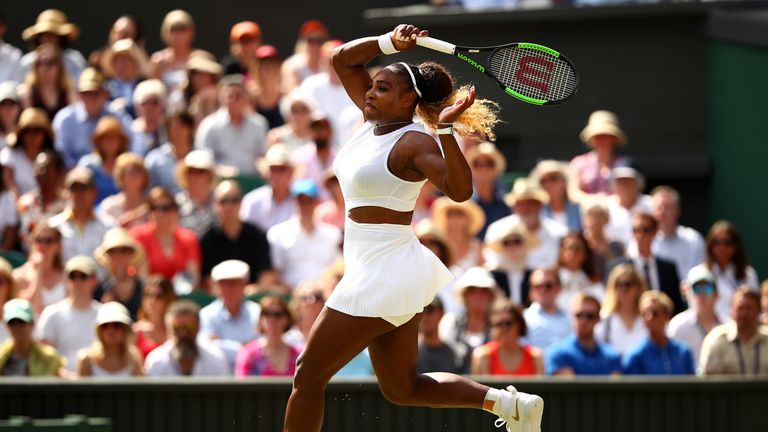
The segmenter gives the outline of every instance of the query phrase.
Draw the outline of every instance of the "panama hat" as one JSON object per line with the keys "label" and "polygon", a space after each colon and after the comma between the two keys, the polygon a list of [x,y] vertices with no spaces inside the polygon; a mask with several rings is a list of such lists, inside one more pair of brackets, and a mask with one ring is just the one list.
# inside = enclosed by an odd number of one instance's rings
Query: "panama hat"
{"label": "panama hat", "polygon": [[79,34],[79,29],[76,25],[69,23],[66,15],[58,9],[47,9],[39,14],[35,24],[25,29],[22,33],[22,37],[26,42],[41,34],[46,33],[51,33],[66,37],[71,41],[77,38]]}
{"label": "panama hat", "polygon": [[149,61],[146,52],[130,38],[115,41],[106,51],[101,62],[102,70],[104,70],[107,75],[114,76],[114,71],[112,67],[113,60],[117,55],[126,54],[132,58],[136,64],[140,75],[145,75],[148,67]]}
{"label": "panama hat", "polygon": [[474,202],[470,200],[459,202],[454,201],[448,197],[440,197],[432,204],[432,218],[436,227],[444,233],[447,229],[447,218],[449,210],[459,210],[464,212],[467,216],[469,220],[468,226],[469,234],[473,236],[477,234],[483,227],[485,223],[485,215],[481,207]]}
{"label": "panama hat", "polygon": [[78,79],[77,90],[79,92],[100,91],[104,91],[105,79],[103,74],[93,67],[87,67],[80,75]]}
{"label": "panama hat", "polygon": [[611,135],[617,138],[619,145],[624,145],[628,142],[626,135],[620,127],[618,117],[613,112],[605,110],[599,110],[593,112],[590,116],[587,124],[580,134],[581,141],[591,146],[591,140],[593,136],[604,134]]}
{"label": "panama hat", "polygon": [[543,160],[538,163],[531,172],[529,178],[537,185],[541,186],[541,178],[549,174],[555,173],[561,175],[567,184],[569,178],[568,167],[567,163],[555,160],[547,159],[549,160]]}
{"label": "panama hat", "polygon": [[521,237],[527,250],[536,249],[540,242],[537,235],[529,231],[524,224],[518,221],[508,219],[501,222],[502,226],[492,232],[488,232],[489,236],[487,236],[486,241],[488,248],[500,254],[504,249],[503,241],[506,239],[513,236]]}
{"label": "panama hat", "polygon": [[187,173],[190,168],[209,171],[215,180],[215,163],[213,155],[209,150],[203,149],[197,149],[189,152],[184,159],[177,164],[176,175],[178,184],[184,188],[186,188],[187,180]]}
{"label": "panama hat", "polygon": [[478,145],[473,147],[468,150],[466,158],[471,167],[476,159],[482,156],[490,157],[494,161],[496,174],[497,176],[503,174],[506,169],[506,159],[493,143],[489,142],[483,142]]}
{"label": "panama hat", "polygon": [[527,178],[521,177],[516,179],[513,185],[512,191],[506,195],[504,199],[506,204],[512,208],[518,200],[525,200],[525,199],[538,201],[543,205],[549,204],[549,197],[543,189],[527,180]]}
{"label": "panama hat", "polygon": [[210,57],[207,52],[201,51],[197,51],[189,57],[186,63],[186,68],[188,72],[197,72],[204,73],[216,76],[217,78],[222,76],[224,71],[222,67],[211,54]]}
{"label": "panama hat", "polygon": [[241,260],[232,259],[223,261],[215,266],[211,270],[211,278],[214,281],[229,280],[243,280],[247,281],[249,279],[250,269],[249,265]]}
{"label": "panama hat", "polygon": [[110,229],[106,232],[101,243],[94,252],[94,256],[97,262],[103,267],[107,267],[110,261],[108,251],[120,247],[128,247],[134,250],[129,265],[136,267],[145,261],[145,255],[143,247],[133,239],[125,228],[119,227]]}
{"label": "panama hat", "polygon": [[464,295],[468,287],[474,287],[486,289],[492,294],[494,300],[503,295],[499,289],[495,280],[489,270],[483,267],[472,267],[462,274],[456,281],[453,287],[454,293],[459,300],[463,303],[464,301]]}
{"label": "panama hat", "polygon": [[43,110],[39,108],[34,108],[30,107],[23,110],[19,118],[14,136],[9,138],[8,145],[12,147],[16,145],[19,137],[28,129],[40,129],[46,134],[48,139],[53,143],[54,137],[54,133],[48,114]]}

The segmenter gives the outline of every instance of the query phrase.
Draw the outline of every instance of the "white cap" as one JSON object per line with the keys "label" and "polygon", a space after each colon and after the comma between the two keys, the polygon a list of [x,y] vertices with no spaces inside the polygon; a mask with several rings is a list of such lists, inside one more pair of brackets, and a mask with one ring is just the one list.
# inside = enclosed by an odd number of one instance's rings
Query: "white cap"
{"label": "white cap", "polygon": [[96,319],[96,325],[97,327],[107,323],[116,322],[130,326],[132,322],[129,312],[125,306],[117,302],[109,302],[104,304],[99,308]]}
{"label": "white cap", "polygon": [[243,261],[237,260],[226,260],[213,267],[211,273],[212,280],[217,281],[229,279],[237,279],[248,280],[249,276],[249,265]]}

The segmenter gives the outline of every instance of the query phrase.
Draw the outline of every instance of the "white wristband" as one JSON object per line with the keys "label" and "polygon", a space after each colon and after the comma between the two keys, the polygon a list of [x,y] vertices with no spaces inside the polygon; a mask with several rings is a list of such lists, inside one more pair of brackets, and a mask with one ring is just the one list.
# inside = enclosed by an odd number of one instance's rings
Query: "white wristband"
{"label": "white wristband", "polygon": [[378,37],[378,43],[379,47],[383,54],[388,55],[394,54],[399,52],[394,46],[389,33],[385,33]]}
{"label": "white wristband", "polygon": [[453,126],[452,124],[445,127],[436,129],[435,131],[437,135],[453,135]]}

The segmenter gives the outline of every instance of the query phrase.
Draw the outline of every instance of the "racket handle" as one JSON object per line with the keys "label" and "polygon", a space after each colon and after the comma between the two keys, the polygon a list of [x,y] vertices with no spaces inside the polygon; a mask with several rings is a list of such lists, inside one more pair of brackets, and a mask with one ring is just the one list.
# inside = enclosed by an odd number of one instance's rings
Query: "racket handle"
{"label": "racket handle", "polygon": [[430,49],[452,55],[455,53],[456,46],[450,43],[435,38],[429,37],[417,37],[416,41],[417,45]]}

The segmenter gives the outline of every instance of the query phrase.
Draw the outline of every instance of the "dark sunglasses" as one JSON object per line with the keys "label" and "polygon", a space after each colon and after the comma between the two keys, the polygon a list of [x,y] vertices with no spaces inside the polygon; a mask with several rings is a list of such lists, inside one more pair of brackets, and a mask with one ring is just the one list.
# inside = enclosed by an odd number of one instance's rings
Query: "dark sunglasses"
{"label": "dark sunglasses", "polygon": [[636,234],[649,234],[653,232],[653,228],[648,226],[644,226],[640,227],[633,227],[632,231]]}
{"label": "dark sunglasses", "polygon": [[90,278],[90,276],[84,273],[76,271],[72,272],[68,275],[68,279],[69,279],[73,281],[81,281],[86,280]]}
{"label": "dark sunglasses", "polygon": [[712,242],[714,246],[722,245],[729,246],[735,245],[735,243],[736,243],[734,239],[717,239]]}
{"label": "dark sunglasses", "polygon": [[543,282],[545,283],[536,284],[532,284],[532,288],[536,289],[540,289],[551,290],[555,288],[555,283],[551,282]]}
{"label": "dark sunglasses", "polygon": [[34,243],[41,244],[49,245],[54,244],[58,242],[58,239],[57,239],[53,237],[39,237],[34,240]]}
{"label": "dark sunglasses", "polygon": [[163,297],[162,293],[154,293],[144,292],[142,295],[143,298],[152,299],[162,299]]}
{"label": "dark sunglasses", "polygon": [[510,328],[515,325],[516,325],[516,321],[512,320],[505,320],[501,321],[498,321],[491,323],[491,327],[496,328]]}
{"label": "dark sunglasses", "polygon": [[543,184],[559,181],[561,177],[556,175],[551,175],[553,176],[545,176],[540,179],[540,183]]}
{"label": "dark sunglasses", "polygon": [[614,286],[618,289],[628,289],[637,286],[637,283],[634,281],[617,281]]}
{"label": "dark sunglasses", "polygon": [[150,207],[152,211],[163,212],[169,212],[175,209],[174,205],[168,204],[166,205],[154,205]]}
{"label": "dark sunglasses", "polygon": [[54,59],[41,59],[37,61],[37,65],[40,66],[52,66],[57,64],[57,61]]}
{"label": "dark sunglasses", "polygon": [[170,27],[170,31],[173,32],[180,31],[184,31],[190,28],[188,26],[184,24],[175,24]]}
{"label": "dark sunglasses", "polygon": [[267,318],[280,318],[288,315],[285,312],[281,311],[262,311],[260,316]]}
{"label": "dark sunglasses", "polygon": [[664,315],[665,314],[661,311],[656,309],[647,309],[641,314],[645,317],[656,318]]}
{"label": "dark sunglasses", "polygon": [[173,331],[177,333],[180,332],[196,332],[198,328],[196,324],[188,324],[184,325],[180,324],[177,324],[173,326]]}
{"label": "dark sunglasses", "polygon": [[325,38],[313,37],[306,39],[307,43],[312,44],[322,44],[327,41],[326,40]]}
{"label": "dark sunglasses", "polygon": [[220,204],[225,204],[223,205],[230,204],[239,204],[242,200],[238,197],[223,197],[217,201]]}
{"label": "dark sunglasses", "polygon": [[117,322],[109,322],[102,324],[98,327],[103,329],[122,330],[126,328],[125,324]]}
{"label": "dark sunglasses", "polygon": [[589,312],[579,312],[573,315],[580,320],[582,319],[592,321],[597,319],[597,313]]}
{"label": "dark sunglasses", "polygon": [[518,246],[522,245],[524,243],[523,239],[519,238],[512,238],[508,239],[504,239],[502,242],[502,247]]}
{"label": "dark sunglasses", "polygon": [[108,254],[130,254],[134,253],[134,249],[128,246],[121,246],[119,247],[115,247],[108,250],[107,251]]}
{"label": "dark sunglasses", "polygon": [[74,193],[85,192],[90,190],[91,188],[90,186],[85,184],[79,183],[73,183],[69,188],[70,191]]}
{"label": "dark sunglasses", "polygon": [[300,297],[301,301],[307,303],[311,304],[319,302],[322,303],[326,302],[325,301],[325,297],[321,294],[307,294],[309,295],[304,295]]}
{"label": "dark sunglasses", "polygon": [[473,162],[472,166],[475,167],[482,167],[495,168],[495,164],[494,161],[490,160],[477,160]]}
{"label": "dark sunglasses", "polygon": [[693,291],[695,295],[705,295],[710,296],[714,294],[715,290],[714,286],[711,284],[707,283],[705,284],[697,284],[693,286]]}

